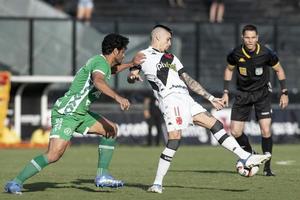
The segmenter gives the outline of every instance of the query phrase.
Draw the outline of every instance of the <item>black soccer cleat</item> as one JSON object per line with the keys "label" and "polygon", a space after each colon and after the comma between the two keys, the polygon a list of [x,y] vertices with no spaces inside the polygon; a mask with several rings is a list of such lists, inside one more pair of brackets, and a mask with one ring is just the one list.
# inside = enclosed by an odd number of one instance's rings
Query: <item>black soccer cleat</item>
{"label": "black soccer cleat", "polygon": [[263,174],[265,176],[276,176],[275,173],[273,173],[271,169],[264,169]]}

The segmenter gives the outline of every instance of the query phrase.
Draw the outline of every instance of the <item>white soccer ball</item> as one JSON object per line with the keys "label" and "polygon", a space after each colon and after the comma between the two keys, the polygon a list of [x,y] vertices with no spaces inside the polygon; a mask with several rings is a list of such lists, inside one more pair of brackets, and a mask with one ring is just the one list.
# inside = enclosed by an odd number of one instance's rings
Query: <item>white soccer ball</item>
{"label": "white soccer ball", "polygon": [[242,161],[240,160],[238,160],[236,165],[236,169],[239,174],[244,177],[251,177],[258,173],[259,169],[259,166],[255,166],[251,168],[245,167]]}

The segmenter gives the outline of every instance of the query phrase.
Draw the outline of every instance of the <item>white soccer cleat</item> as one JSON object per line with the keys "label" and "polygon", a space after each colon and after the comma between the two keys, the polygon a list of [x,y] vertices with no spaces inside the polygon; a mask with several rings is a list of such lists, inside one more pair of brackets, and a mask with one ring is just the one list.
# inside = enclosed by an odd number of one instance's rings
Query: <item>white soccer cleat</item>
{"label": "white soccer cleat", "polygon": [[255,166],[263,164],[267,161],[271,159],[271,154],[269,153],[267,153],[263,155],[257,154],[251,154],[245,161],[245,166],[249,168],[251,168]]}
{"label": "white soccer cleat", "polygon": [[150,187],[149,187],[147,191],[149,192],[156,193],[160,193],[161,195],[163,188],[161,185],[155,184],[153,185]]}

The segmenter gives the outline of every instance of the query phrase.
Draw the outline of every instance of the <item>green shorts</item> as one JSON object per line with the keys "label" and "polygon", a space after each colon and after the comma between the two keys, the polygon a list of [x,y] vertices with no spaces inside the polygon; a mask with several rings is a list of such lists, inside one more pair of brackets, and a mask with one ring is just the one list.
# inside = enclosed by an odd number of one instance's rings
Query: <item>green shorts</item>
{"label": "green shorts", "polygon": [[79,133],[84,135],[88,133],[91,126],[95,124],[98,120],[102,118],[102,116],[95,113],[89,111],[84,115],[75,114],[73,115],[64,115],[59,113],[54,109],[53,108],[51,115],[51,124],[52,128],[50,134],[50,138],[60,138],[69,141],[72,137],[74,132]]}

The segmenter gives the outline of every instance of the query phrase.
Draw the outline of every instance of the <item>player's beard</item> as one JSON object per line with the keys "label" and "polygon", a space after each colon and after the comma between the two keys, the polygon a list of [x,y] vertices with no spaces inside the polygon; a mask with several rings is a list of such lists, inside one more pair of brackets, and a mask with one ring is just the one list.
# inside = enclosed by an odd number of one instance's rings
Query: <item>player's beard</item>
{"label": "player's beard", "polygon": [[116,63],[111,67],[115,67],[121,64],[122,63]]}

